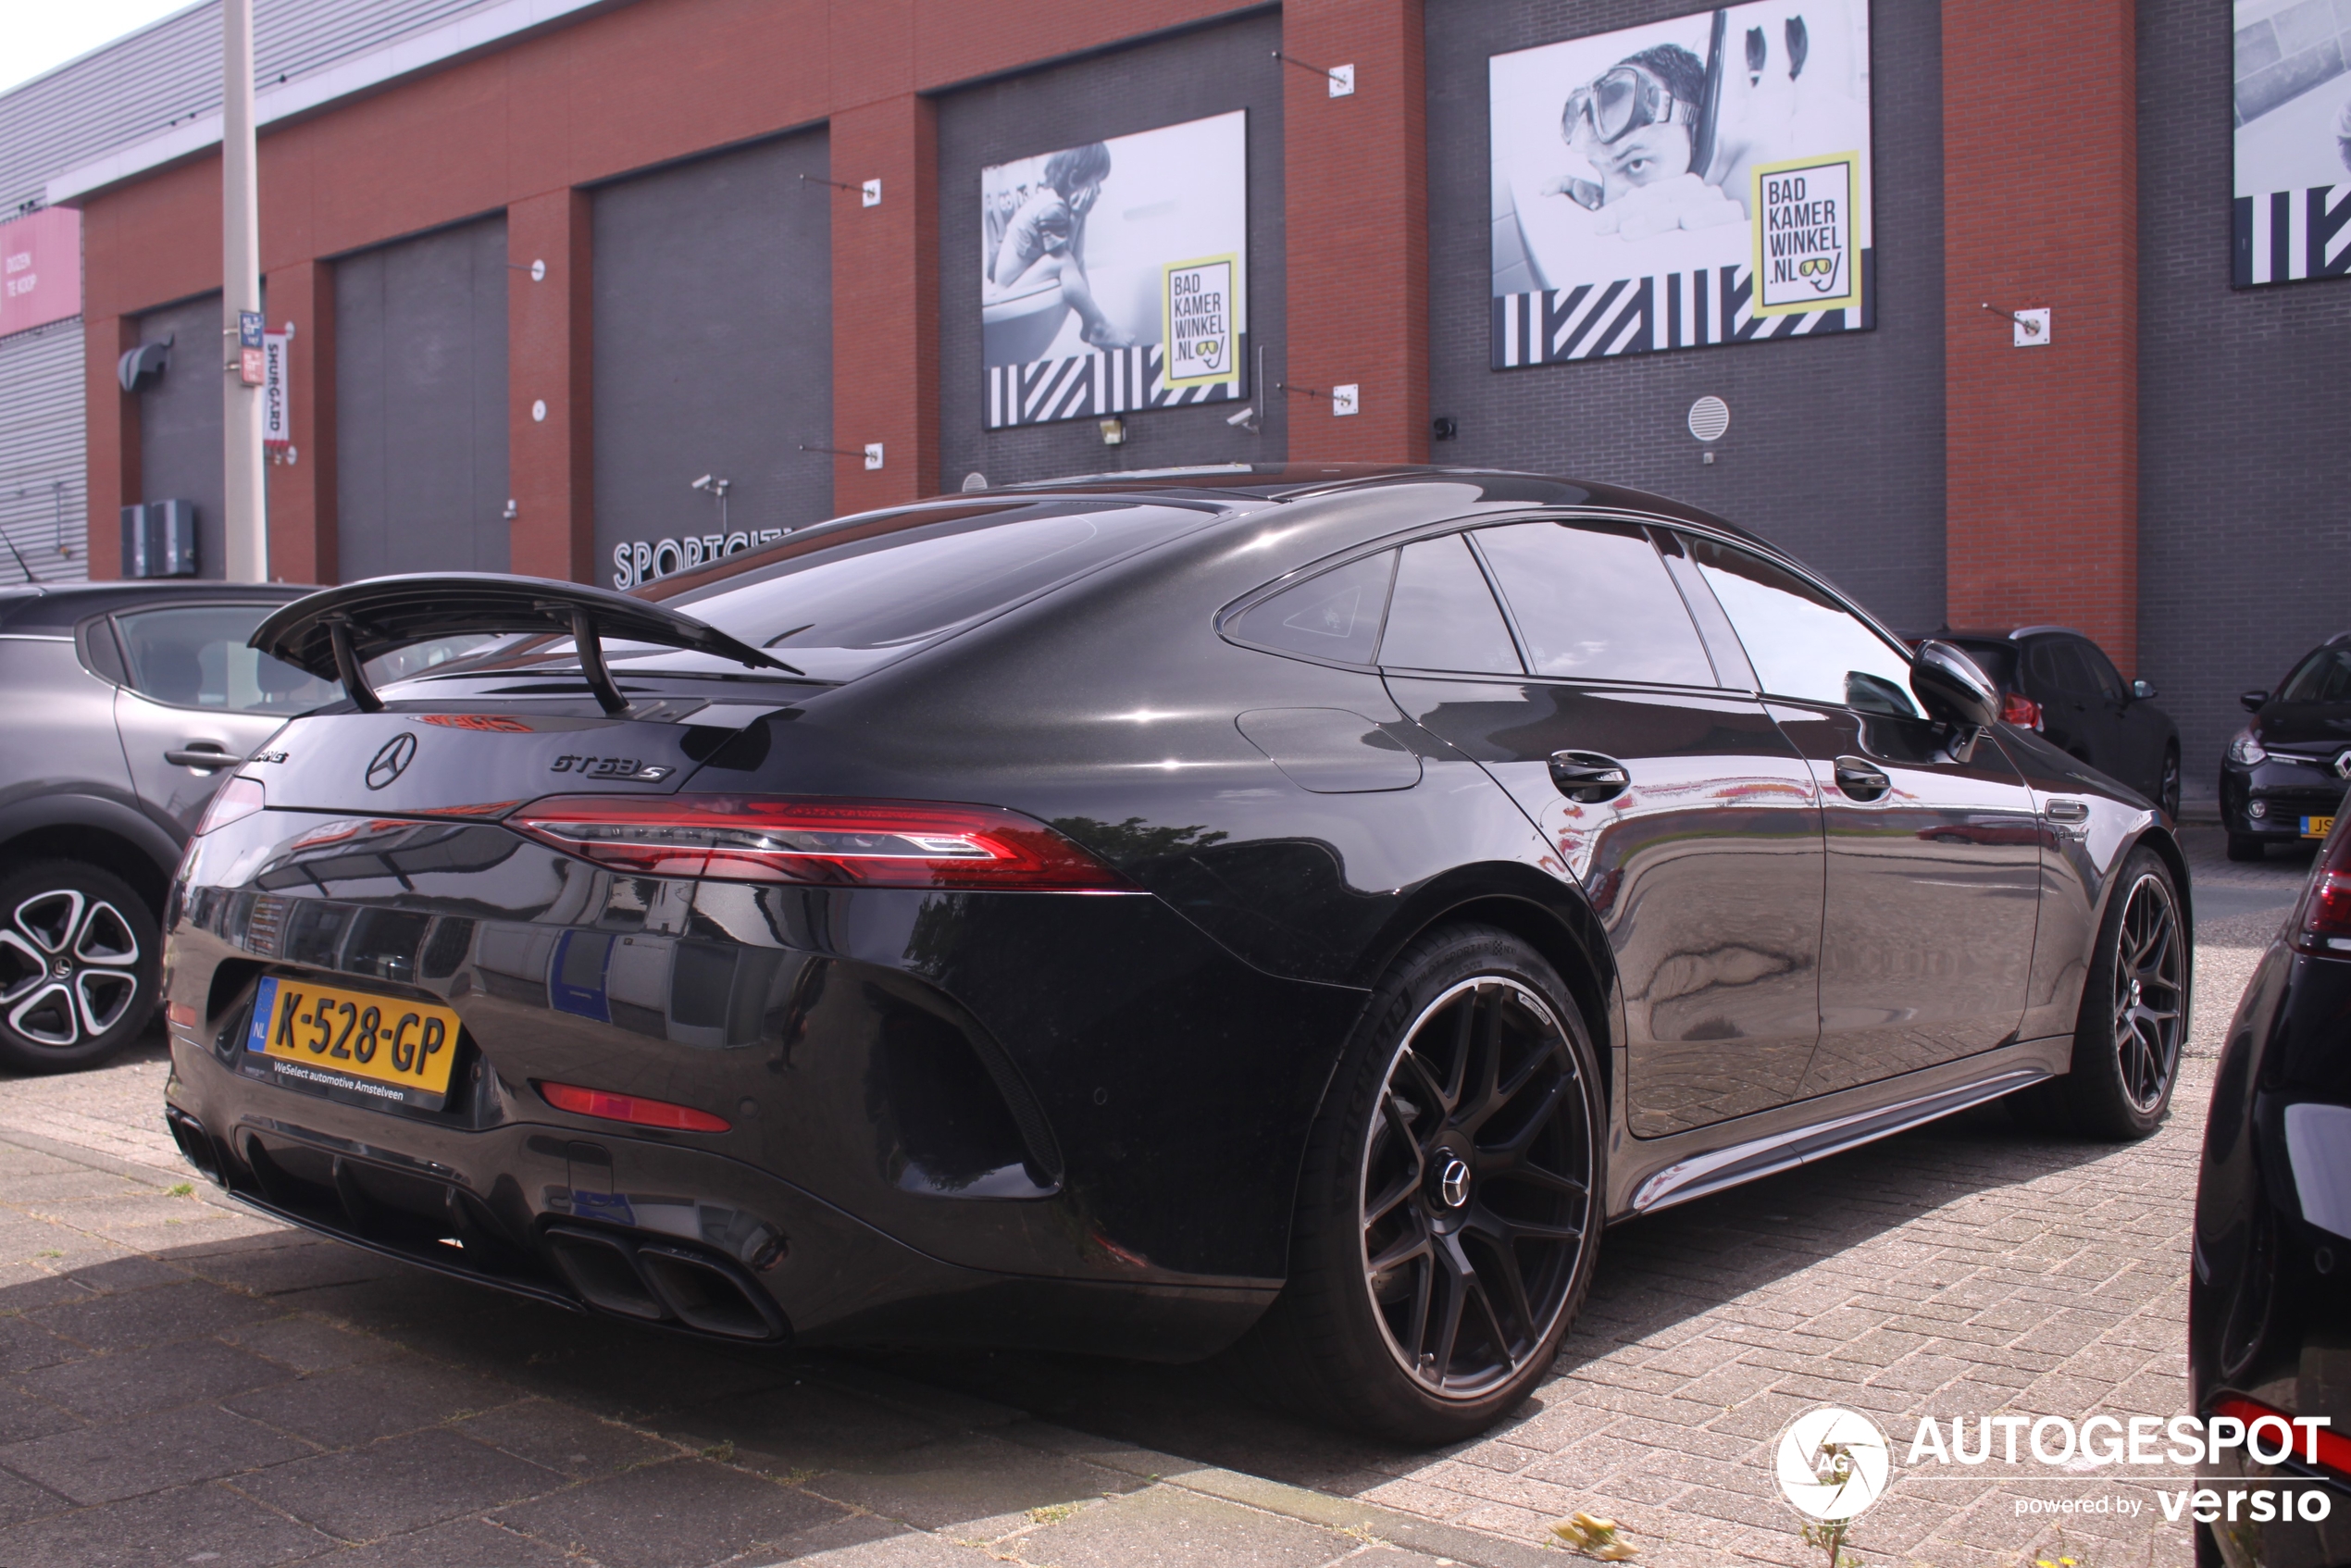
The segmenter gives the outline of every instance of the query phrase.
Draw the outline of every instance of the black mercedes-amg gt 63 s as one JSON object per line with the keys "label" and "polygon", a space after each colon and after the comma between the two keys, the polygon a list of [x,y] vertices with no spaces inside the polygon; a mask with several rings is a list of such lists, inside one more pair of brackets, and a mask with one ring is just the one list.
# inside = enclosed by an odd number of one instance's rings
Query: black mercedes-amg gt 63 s
{"label": "black mercedes-amg gt 63 s", "polygon": [[[2040,1118],[2121,1139],[2150,1132],[2168,1106],[2189,979],[2186,867],[2150,805],[2013,727],[1972,664],[1934,643],[1917,653],[1765,543],[1704,514],[1629,492],[1514,474],[1293,467],[1131,475],[978,492],[839,519],[624,595],[562,583],[462,575],[386,579],[318,592],[270,617],[255,645],[344,685],[348,699],[287,724],[224,787],[179,876],[168,917],[169,1121],[189,1157],[253,1206],[333,1237],[550,1302],[742,1341],[1024,1344],[1174,1360],[1237,1350],[1310,1410],[1410,1442],[1462,1437],[1514,1406],[1541,1377],[1592,1276],[1603,1226],[2022,1090]],[[373,691],[363,662],[416,638],[515,633],[471,658]]]}
{"label": "black mercedes-amg gt 63 s", "polygon": [[2227,1438],[2201,1483],[2220,1498],[2196,1524],[2197,1563],[2212,1568],[2328,1568],[2351,1562],[2351,823],[2338,813],[2300,898],[2248,982],[2224,1042],[2206,1131],[2197,1190],[2191,1286],[2189,1365],[2196,1412]]}

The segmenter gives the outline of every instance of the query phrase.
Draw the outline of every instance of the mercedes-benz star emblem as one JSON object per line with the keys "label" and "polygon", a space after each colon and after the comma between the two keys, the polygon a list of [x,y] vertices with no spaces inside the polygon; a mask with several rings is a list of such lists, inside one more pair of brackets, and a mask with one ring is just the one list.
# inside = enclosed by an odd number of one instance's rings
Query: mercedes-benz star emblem
{"label": "mercedes-benz star emblem", "polygon": [[2345,749],[2338,753],[2333,764],[2333,769],[2339,777],[2351,781],[2351,749]]}
{"label": "mercedes-benz star emblem", "polygon": [[383,745],[368,764],[365,777],[367,787],[372,790],[379,790],[388,786],[400,777],[411,761],[417,749],[417,741],[413,735],[403,732]]}
{"label": "mercedes-benz star emblem", "polygon": [[1456,1157],[1449,1160],[1441,1172],[1439,1179],[1439,1194],[1443,1202],[1449,1208],[1461,1208],[1467,1201],[1471,1174],[1470,1167],[1462,1161]]}

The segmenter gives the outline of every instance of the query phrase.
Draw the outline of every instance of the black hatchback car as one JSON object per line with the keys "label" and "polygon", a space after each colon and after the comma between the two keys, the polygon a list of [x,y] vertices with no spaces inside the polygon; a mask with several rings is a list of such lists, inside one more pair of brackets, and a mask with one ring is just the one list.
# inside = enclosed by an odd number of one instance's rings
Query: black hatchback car
{"label": "black hatchback car", "polygon": [[[391,578],[321,592],[269,618],[255,644],[350,689],[350,700],[290,724],[223,789],[177,883],[170,916],[168,1121],[191,1158],[253,1206],[354,1243],[549,1301],[744,1342],[979,1341],[1194,1359],[1236,1342],[1311,1409],[1409,1441],[1460,1437],[1513,1406],[1544,1373],[1594,1269],[1601,1227],[2022,1089],[2094,1136],[2145,1136],[2168,1106],[2190,973],[2186,871],[2168,827],[2145,801],[1997,716],[1997,693],[1952,649],[1909,650],[1795,563],[1721,520],[1643,494],[1524,475],[1294,467],[1122,477],[968,494],[835,521],[628,594],[508,577]],[[363,662],[420,637],[516,632],[495,650],[375,691]]]}
{"label": "black hatchback car", "polygon": [[2270,844],[2325,838],[2351,781],[2351,631],[2337,635],[2302,658],[2274,691],[2248,691],[2239,700],[2254,717],[2226,748],[2220,780],[2220,803],[2230,859],[2260,860]]}
{"label": "black hatchback car", "polygon": [[2158,691],[2146,679],[2125,681],[2103,650],[2085,635],[2063,626],[2030,626],[2008,631],[1972,630],[1941,632],[1936,635],[1963,651],[2000,685],[2006,720],[2041,732],[2059,748],[2134,789],[2176,818],[2180,803],[2182,753],[2177,723],[2153,702]]}
{"label": "black hatchback car", "polygon": [[2217,1073],[2197,1188],[2190,1305],[2190,1368],[2196,1414],[2234,1424],[2223,1462],[2203,1484],[2244,1496],[2198,1530],[2199,1562],[2245,1568],[2302,1568],[2351,1562],[2351,830],[2339,821],[2331,830],[2295,910],[2256,970],[2231,1025]]}

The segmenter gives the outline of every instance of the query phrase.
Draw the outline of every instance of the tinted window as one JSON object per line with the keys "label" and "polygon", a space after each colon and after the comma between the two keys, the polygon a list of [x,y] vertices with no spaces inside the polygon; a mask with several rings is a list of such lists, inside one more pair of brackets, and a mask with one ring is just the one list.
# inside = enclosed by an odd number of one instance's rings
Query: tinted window
{"label": "tinted window", "polygon": [[1762,559],[1710,541],[1691,541],[1702,574],[1723,604],[1767,693],[1868,711],[1918,716],[1920,712],[1909,692],[1909,662],[1865,624],[1817,588]]}
{"label": "tinted window", "polygon": [[117,616],[131,688],[159,702],[178,706],[249,713],[297,714],[340,698],[341,688],[244,645],[255,628],[276,605],[213,604],[130,612]]}
{"label": "tinted window", "polygon": [[1117,558],[1213,520],[1196,509],[1041,501],[1030,505],[952,508],[805,530],[769,551],[731,560],[723,575],[689,580],[676,591],[649,595],[777,655],[819,679],[849,679]]}
{"label": "tinted window", "polygon": [[1706,686],[1716,684],[1713,670],[1683,601],[1645,531],[1621,525],[1529,523],[1481,529],[1475,535],[1514,617],[1534,671],[1542,675]]}
{"label": "tinted window", "polygon": [[1340,662],[1369,665],[1374,659],[1396,556],[1392,550],[1326,572],[1273,596],[1248,610],[1227,628],[1235,638],[1265,648]]}
{"label": "tinted window", "polygon": [[2096,691],[2109,700],[2119,700],[2123,696],[2124,689],[2119,674],[2103,652],[2095,644],[2085,641],[2074,644],[2075,650],[2084,662]]}
{"label": "tinted window", "polygon": [[2026,659],[2037,692],[2085,697],[2094,693],[2096,687],[2089,667],[2075,646],[2066,640],[2051,639],[2035,642]]}
{"label": "tinted window", "polygon": [[2351,648],[2326,648],[2310,654],[2294,672],[2278,693],[2278,701],[2304,703],[2351,703]]}
{"label": "tinted window", "polygon": [[1401,552],[1380,651],[1382,665],[1422,669],[1516,674],[1524,673],[1511,636],[1483,573],[1461,534],[1408,544]]}

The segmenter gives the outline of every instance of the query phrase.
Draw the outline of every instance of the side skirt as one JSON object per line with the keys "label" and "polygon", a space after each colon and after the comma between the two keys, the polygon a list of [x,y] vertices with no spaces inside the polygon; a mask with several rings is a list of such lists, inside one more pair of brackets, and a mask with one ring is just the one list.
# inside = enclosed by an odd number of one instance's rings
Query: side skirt
{"label": "side skirt", "polygon": [[1831,1156],[1984,1103],[2061,1073],[2070,1063],[2072,1039],[2068,1036],[2023,1042],[1898,1077],[1657,1140],[1624,1139],[1612,1153],[1610,1175],[1611,1220],[1649,1213]]}

